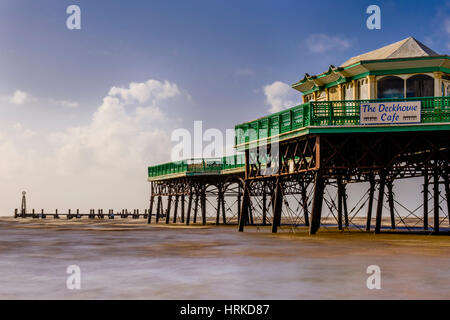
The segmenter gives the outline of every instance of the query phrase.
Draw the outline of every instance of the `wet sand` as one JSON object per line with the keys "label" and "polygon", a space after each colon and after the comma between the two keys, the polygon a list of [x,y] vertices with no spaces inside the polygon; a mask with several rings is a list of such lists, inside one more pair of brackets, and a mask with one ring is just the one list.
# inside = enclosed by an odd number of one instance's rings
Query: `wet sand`
{"label": "wet sand", "polygon": [[[272,235],[269,228],[247,227],[244,233],[237,232],[236,226],[204,226],[186,227],[182,225],[147,225],[144,220],[43,220],[0,218],[0,299],[394,299],[450,299],[450,236],[382,234],[378,235],[356,232],[340,232],[333,229],[321,230],[316,236],[309,236],[305,228],[296,229],[284,228],[280,234]],[[76,264],[81,268],[81,290],[70,290],[66,288],[67,266]],[[369,290],[365,283],[369,276],[366,272],[368,265],[378,265],[381,269],[381,290]]]}

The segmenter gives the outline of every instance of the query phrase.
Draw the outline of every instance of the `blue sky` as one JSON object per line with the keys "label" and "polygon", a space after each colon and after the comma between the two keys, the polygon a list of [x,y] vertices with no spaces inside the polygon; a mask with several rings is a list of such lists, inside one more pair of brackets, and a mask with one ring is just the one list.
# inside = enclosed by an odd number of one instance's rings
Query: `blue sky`
{"label": "blue sky", "polygon": [[[283,85],[289,85],[302,78],[305,72],[313,74],[324,72],[330,64],[339,65],[350,57],[411,36],[423,42],[439,53],[445,54],[450,51],[450,2],[440,1],[263,1],[203,1],[33,0],[1,0],[0,8],[0,151],[11,156],[1,161],[0,172],[10,173],[11,177],[0,190],[9,190],[14,197],[23,188],[43,189],[41,180],[51,174],[58,177],[38,195],[43,199],[49,199],[64,181],[73,179],[72,193],[77,193],[84,180],[77,178],[86,167],[93,169],[89,176],[94,180],[106,177],[123,183],[123,176],[111,177],[125,166],[136,169],[130,177],[130,194],[145,184],[145,164],[168,160],[170,143],[157,154],[154,143],[162,144],[173,129],[179,127],[192,128],[193,120],[202,120],[204,128],[217,128],[222,130],[267,114],[277,104],[295,104],[301,100],[300,93],[283,91]],[[112,87],[129,88],[130,83],[145,83],[150,79],[161,82],[146,85],[147,90],[173,90],[168,98],[147,101],[143,104],[121,101],[120,114],[103,116],[100,109]],[[381,7],[382,30],[366,29],[366,8],[373,3]],[[80,5],[82,30],[66,29],[66,7],[72,4]],[[92,140],[109,139],[122,142],[99,150]],[[103,170],[105,153],[118,165]],[[61,203],[76,203],[73,198],[61,196]],[[137,135],[142,136],[142,147],[133,144]],[[28,161],[19,156],[22,149],[29,153]],[[103,197],[106,201],[113,191],[105,189]],[[131,181],[140,175],[144,178],[138,185]],[[147,196],[139,191],[140,198],[129,196],[134,202]],[[121,156],[130,154],[140,162]],[[128,117],[122,125],[118,118]],[[164,80],[171,84],[163,87]],[[90,199],[103,199],[97,195]]]}
{"label": "blue sky", "polygon": [[[111,86],[127,84],[132,81],[144,81],[150,78],[173,81],[190,94],[196,102],[187,110],[181,106],[173,112],[182,115],[187,111],[190,117],[207,120],[212,127],[233,126],[237,122],[250,120],[267,112],[262,86],[278,80],[290,84],[302,77],[305,72],[312,74],[324,71],[331,64],[339,65],[349,57],[413,35],[440,53],[446,53],[448,49],[444,36],[444,25],[439,25],[439,14],[445,7],[444,1],[416,1],[413,6],[409,1],[377,1],[382,11],[382,29],[378,31],[367,30],[365,9],[374,1],[132,1],[102,0],[90,1],[40,1],[4,0],[0,6],[0,16],[2,48],[0,55],[0,88],[3,95],[19,88],[36,95],[79,101],[81,106],[75,117],[80,117],[79,110],[88,111],[98,105],[98,101]],[[322,34],[343,39],[349,42],[348,48],[333,48],[328,52],[311,52],[306,41],[312,34]],[[70,31],[65,28],[65,8],[71,4],[78,4],[82,11],[82,31]]]}

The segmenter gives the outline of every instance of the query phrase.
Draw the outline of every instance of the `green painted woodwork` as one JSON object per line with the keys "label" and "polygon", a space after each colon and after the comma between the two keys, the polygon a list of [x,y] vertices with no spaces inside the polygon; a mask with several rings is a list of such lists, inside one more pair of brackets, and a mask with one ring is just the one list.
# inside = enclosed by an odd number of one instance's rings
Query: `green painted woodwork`
{"label": "green painted woodwork", "polygon": [[[311,133],[336,133],[365,132],[380,132],[418,130],[450,130],[450,97],[424,97],[422,98],[392,99],[360,100],[334,101],[313,101],[249,122],[237,125],[235,129],[237,150],[241,151],[259,145],[264,145],[273,142],[275,139],[279,141],[294,137]],[[359,125],[359,110],[361,102],[401,102],[403,101],[421,101],[422,108],[421,115],[421,124],[401,125]],[[267,129],[262,133],[257,128],[261,127],[260,123],[266,123],[269,118],[268,137],[266,133]]]}

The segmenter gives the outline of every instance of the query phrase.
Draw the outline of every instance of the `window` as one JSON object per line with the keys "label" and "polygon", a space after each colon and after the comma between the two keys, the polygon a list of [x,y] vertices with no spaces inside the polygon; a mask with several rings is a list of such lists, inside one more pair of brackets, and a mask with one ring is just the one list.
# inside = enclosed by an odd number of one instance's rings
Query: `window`
{"label": "window", "polygon": [[324,91],[322,91],[318,94],[317,101],[321,101],[326,100],[326,92]]}
{"label": "window", "polygon": [[407,89],[407,97],[427,97],[434,96],[434,79],[427,75],[415,75],[407,79],[406,85]]}
{"label": "window", "polygon": [[443,80],[442,83],[442,89],[441,87],[442,92],[442,96],[450,96],[450,81],[446,80]]}
{"label": "window", "polygon": [[358,96],[360,100],[364,100],[368,99],[368,83],[367,79],[363,79],[358,82]]}
{"label": "window", "polygon": [[381,99],[385,98],[389,99],[400,98],[404,98],[404,80],[398,77],[394,76],[390,76],[381,79],[377,81],[377,86],[378,98]]}
{"label": "window", "polygon": [[339,97],[339,89],[338,91],[337,87],[332,87],[330,88],[329,89],[329,100],[332,101],[340,100]]}
{"label": "window", "polygon": [[353,94],[353,84],[346,84],[344,87],[344,100],[352,100],[354,99]]}

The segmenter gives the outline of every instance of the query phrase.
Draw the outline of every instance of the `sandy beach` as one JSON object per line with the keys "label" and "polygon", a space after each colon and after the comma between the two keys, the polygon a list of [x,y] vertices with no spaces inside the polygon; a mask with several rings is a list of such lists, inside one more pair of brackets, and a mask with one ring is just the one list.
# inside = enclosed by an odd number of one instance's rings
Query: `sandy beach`
{"label": "sandy beach", "polygon": [[[244,233],[239,233],[235,226],[219,226],[147,225],[144,220],[85,220],[73,221],[48,219],[43,220],[0,218],[0,298],[5,299],[325,299],[450,299],[450,237],[443,236],[382,234],[378,235],[356,232],[338,232],[332,229],[323,230],[315,236],[308,236],[306,229],[286,230],[276,235],[271,234],[269,228],[248,227]],[[81,290],[69,290],[66,286],[68,265],[78,265],[81,271]],[[381,290],[369,290],[366,285],[369,265],[378,265],[381,270]]]}

